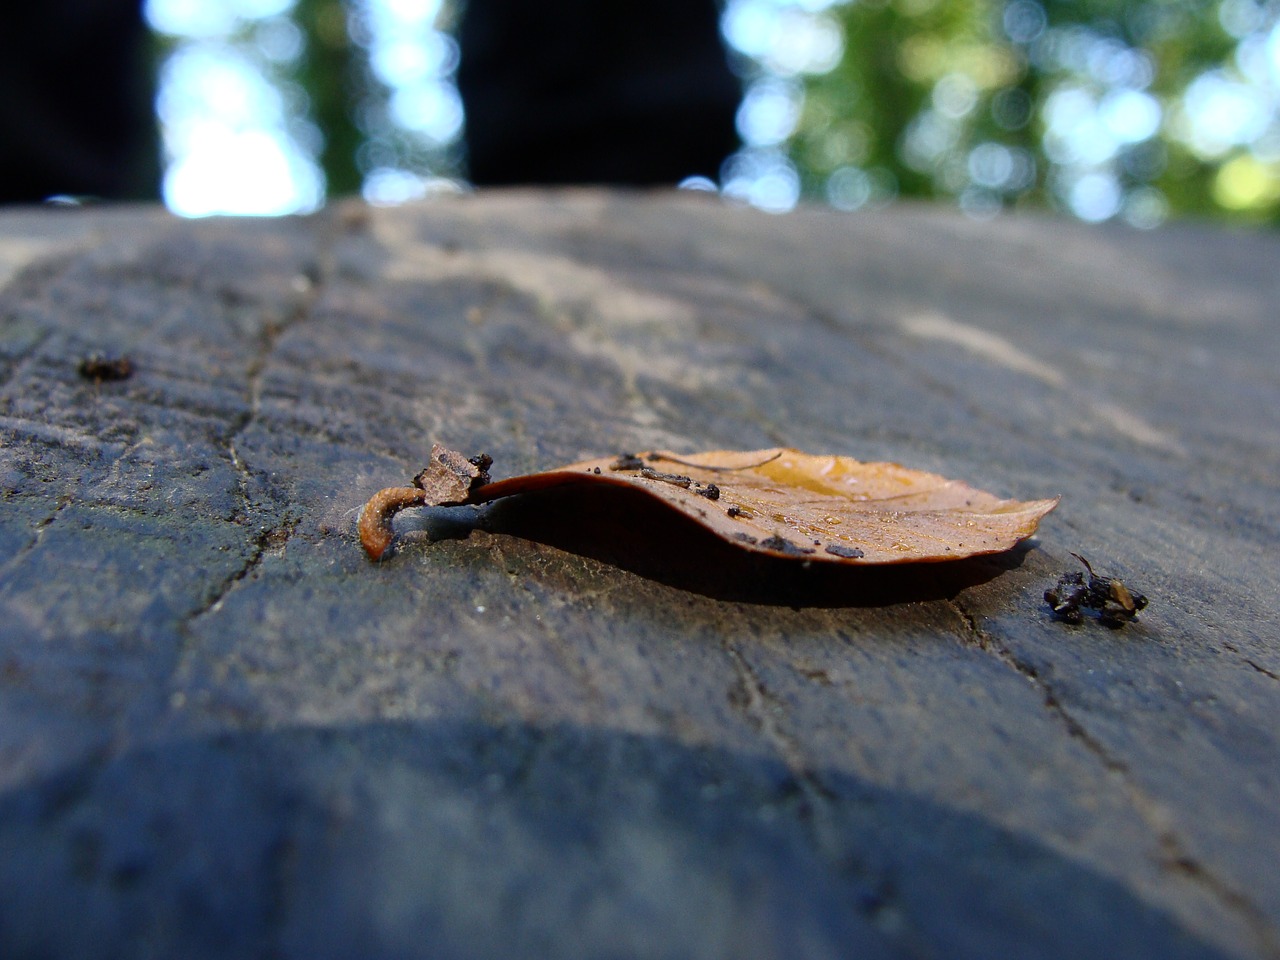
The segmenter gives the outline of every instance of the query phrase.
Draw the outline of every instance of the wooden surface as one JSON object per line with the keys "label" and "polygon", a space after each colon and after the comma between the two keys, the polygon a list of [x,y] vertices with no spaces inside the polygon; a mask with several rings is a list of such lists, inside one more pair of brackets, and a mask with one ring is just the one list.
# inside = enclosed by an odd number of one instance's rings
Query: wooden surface
{"label": "wooden surface", "polygon": [[[0,957],[1280,957],[1280,649],[1275,622],[1280,514],[1279,240],[1182,226],[1151,233],[1011,216],[981,225],[950,212],[911,207],[851,216],[809,210],[778,218],[690,196],[499,193],[384,211],[347,205],[305,220],[177,222],[154,210],[2,212],[0,226]],[[357,509],[374,490],[412,477],[433,441],[495,458],[494,477],[625,451],[793,447],[933,470],[1009,497],[1064,497],[1032,545],[998,558],[885,573],[744,557],[628,498],[535,496],[487,508],[405,512],[391,558],[371,565],[354,539]],[[1042,598],[1075,552],[1149,596],[1150,607],[1123,629],[1055,622]],[[78,367],[92,353],[131,357],[133,376],[95,384]]]}

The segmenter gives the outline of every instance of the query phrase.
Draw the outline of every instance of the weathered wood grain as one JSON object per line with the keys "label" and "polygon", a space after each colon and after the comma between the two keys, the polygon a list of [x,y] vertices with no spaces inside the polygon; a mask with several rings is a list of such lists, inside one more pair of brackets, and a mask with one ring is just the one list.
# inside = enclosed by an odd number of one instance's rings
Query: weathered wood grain
{"label": "weathered wood grain", "polygon": [[[1150,234],[1023,217],[982,224],[927,207],[845,216],[810,209],[781,218],[668,195],[512,192],[378,211],[347,205],[304,220],[178,222],[152,210],[0,213],[0,956],[574,957],[1280,957],[1280,648],[1275,623],[1280,516],[1279,243],[1274,237],[1178,226]],[[632,499],[534,495],[486,508],[402,513],[391,559],[371,565],[355,542],[355,514],[374,489],[409,480],[433,441],[495,457],[494,477],[626,450],[796,448],[906,463],[1015,498],[1064,497],[1033,545],[1006,556],[916,570],[819,569],[743,555]],[[1054,622],[1040,595],[1073,561],[1072,550],[1148,594],[1152,605],[1123,630]],[[132,378],[93,384],[77,368],[92,353],[131,356]]]}

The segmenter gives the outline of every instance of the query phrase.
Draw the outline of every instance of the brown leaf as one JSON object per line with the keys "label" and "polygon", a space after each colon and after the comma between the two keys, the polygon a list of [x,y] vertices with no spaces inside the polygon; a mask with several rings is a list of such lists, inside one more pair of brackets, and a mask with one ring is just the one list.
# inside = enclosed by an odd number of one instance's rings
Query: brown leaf
{"label": "brown leaf", "polygon": [[567,485],[600,484],[638,489],[670,506],[718,536],[746,550],[799,559],[861,565],[943,561],[1005,551],[1034,533],[1040,519],[1057,505],[1058,499],[1023,501],[1003,499],[954,480],[890,463],[866,463],[842,456],[816,456],[785,448],[755,451],[717,451],[683,456],[663,451],[589,460],[546,471],[491,482],[486,472],[488,457],[468,458],[434,444],[429,465],[415,480],[416,486],[382,490],[365,505],[358,522],[362,543],[371,558],[378,560],[392,543],[391,517],[406,506],[479,504],[514,495]]}

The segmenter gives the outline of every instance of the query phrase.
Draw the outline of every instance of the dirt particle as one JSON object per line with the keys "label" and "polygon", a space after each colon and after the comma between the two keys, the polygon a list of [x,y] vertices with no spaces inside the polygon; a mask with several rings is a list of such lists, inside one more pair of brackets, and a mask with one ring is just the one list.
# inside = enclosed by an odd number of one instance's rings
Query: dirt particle
{"label": "dirt particle", "polygon": [[644,468],[644,463],[637,455],[630,453],[623,453],[608,467],[612,471],[638,471]]}
{"label": "dirt particle", "polygon": [[849,559],[865,557],[865,553],[860,548],[854,547],[849,547],[838,544],[828,544],[825,548],[825,552],[841,558]]}
{"label": "dirt particle", "polygon": [[491,478],[488,472],[489,467],[492,466],[493,459],[489,454],[482,453],[468,458],[468,462],[477,468],[479,474],[472,483],[473,488],[478,487],[491,482]]}
{"label": "dirt particle", "polygon": [[689,488],[693,482],[691,478],[687,476],[659,472],[649,467],[641,467],[639,473],[644,478],[670,484],[684,488]]}
{"label": "dirt particle", "polygon": [[1085,610],[1094,610],[1100,623],[1115,629],[1136,618],[1138,613],[1148,605],[1148,600],[1143,594],[1133,591],[1120,579],[1095,573],[1090,563],[1084,557],[1073,553],[1074,557],[1085,567],[1085,573],[1074,571],[1062,574],[1054,586],[1045,591],[1044,598],[1057,618],[1065,622],[1075,624],[1082,622]]}
{"label": "dirt particle", "polygon": [[126,380],[134,374],[134,365],[132,359],[126,355],[118,357],[112,357],[101,354],[93,354],[81,360],[78,366],[80,376],[95,383]]}
{"label": "dirt particle", "polygon": [[814,553],[811,548],[802,547],[778,535],[775,535],[759,542],[761,547],[772,550],[791,556],[802,556]]}
{"label": "dirt particle", "polygon": [[705,488],[698,491],[699,495],[713,501],[718,500],[720,495],[720,489],[715,483],[710,483]]}

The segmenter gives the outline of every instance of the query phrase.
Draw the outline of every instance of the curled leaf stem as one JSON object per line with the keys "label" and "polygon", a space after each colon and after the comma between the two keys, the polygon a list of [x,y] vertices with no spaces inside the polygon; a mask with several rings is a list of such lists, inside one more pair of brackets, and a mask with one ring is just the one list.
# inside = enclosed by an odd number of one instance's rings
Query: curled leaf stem
{"label": "curled leaf stem", "polygon": [[371,497],[361,510],[357,525],[361,543],[372,561],[380,560],[391,544],[394,536],[392,519],[396,513],[408,507],[426,504],[427,493],[418,487],[389,487],[379,491]]}

